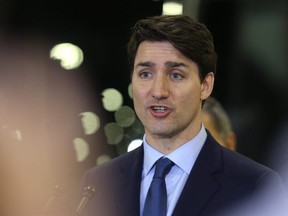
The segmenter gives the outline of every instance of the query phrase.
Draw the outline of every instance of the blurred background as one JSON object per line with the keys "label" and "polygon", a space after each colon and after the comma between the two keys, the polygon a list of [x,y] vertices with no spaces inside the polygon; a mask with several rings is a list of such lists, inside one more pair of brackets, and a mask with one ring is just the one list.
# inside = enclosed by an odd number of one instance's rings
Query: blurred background
{"label": "blurred background", "polygon": [[72,198],[78,193],[82,176],[87,169],[111,159],[134,148],[132,144],[138,145],[143,135],[143,129],[134,112],[130,90],[130,73],[127,62],[126,47],[131,28],[137,20],[148,16],[166,14],[187,14],[207,25],[214,37],[218,60],[216,83],[213,94],[222,104],[230,116],[233,128],[237,135],[237,151],[280,172],[284,176],[287,163],[288,116],[287,111],[288,93],[288,4],[287,0],[117,0],[101,1],[49,0],[0,0],[0,182],[0,214],[4,216],[44,215],[72,215],[79,201]]}

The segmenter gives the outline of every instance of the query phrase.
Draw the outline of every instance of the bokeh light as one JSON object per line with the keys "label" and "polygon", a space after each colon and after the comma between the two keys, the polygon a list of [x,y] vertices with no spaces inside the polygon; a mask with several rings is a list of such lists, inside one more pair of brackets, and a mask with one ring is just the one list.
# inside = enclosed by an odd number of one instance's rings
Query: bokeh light
{"label": "bokeh light", "polygon": [[51,49],[50,54],[50,58],[53,59],[60,60],[60,63],[63,68],[69,70],[77,68],[82,64],[83,60],[84,59],[82,50],[77,46],[73,44],[69,43],[64,43],[56,45]]}

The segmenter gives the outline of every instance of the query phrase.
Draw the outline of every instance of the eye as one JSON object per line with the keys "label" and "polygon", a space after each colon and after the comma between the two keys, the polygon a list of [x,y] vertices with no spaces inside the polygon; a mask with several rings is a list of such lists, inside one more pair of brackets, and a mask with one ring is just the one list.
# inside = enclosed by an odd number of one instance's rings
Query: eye
{"label": "eye", "polygon": [[173,74],[172,72],[170,76],[172,80],[181,80],[183,77],[184,76],[178,73],[174,72]]}
{"label": "eye", "polygon": [[141,79],[146,79],[152,76],[152,74],[150,72],[144,71],[140,73],[139,72],[139,77],[143,78]]}

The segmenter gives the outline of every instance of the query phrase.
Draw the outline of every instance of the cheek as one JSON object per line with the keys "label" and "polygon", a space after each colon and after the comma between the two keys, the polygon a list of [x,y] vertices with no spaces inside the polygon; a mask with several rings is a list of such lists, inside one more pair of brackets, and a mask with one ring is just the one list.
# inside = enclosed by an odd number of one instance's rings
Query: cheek
{"label": "cheek", "polygon": [[143,101],[143,91],[142,93],[140,88],[133,88],[133,85],[132,87],[132,95],[134,106],[135,107],[137,107],[137,105],[142,103]]}
{"label": "cheek", "polygon": [[184,98],[191,103],[194,102],[192,103],[197,103],[201,98],[201,86],[199,85],[193,84],[195,85],[191,84],[191,86],[190,86],[181,92],[185,92],[182,95],[183,101],[184,99]]}
{"label": "cheek", "polygon": [[131,89],[132,97],[141,101],[145,96],[146,94],[147,96],[148,91],[148,87],[147,83],[145,86],[143,83],[135,82],[133,84],[132,82]]}
{"label": "cheek", "polygon": [[182,105],[182,109],[185,109],[187,113],[188,112],[193,112],[201,107],[202,102],[201,101],[201,93],[199,89],[188,89],[185,94],[179,95],[178,97]]}

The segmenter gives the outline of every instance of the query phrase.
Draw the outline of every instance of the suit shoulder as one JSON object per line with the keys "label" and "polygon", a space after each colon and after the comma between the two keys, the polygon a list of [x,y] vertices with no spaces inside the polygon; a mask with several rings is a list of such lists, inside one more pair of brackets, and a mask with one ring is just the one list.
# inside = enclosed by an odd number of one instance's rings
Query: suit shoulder
{"label": "suit shoulder", "polygon": [[92,175],[91,174],[97,173],[98,177],[100,173],[106,174],[104,173],[112,173],[115,171],[120,171],[124,168],[131,167],[131,165],[135,163],[140,163],[138,162],[142,161],[143,155],[143,148],[141,147],[138,148],[133,150],[134,151],[127,152],[116,157],[102,164],[98,165],[87,170],[86,174]]}
{"label": "suit shoulder", "polygon": [[230,175],[235,176],[237,176],[238,181],[247,182],[247,181],[252,183],[253,181],[256,182],[263,184],[282,184],[283,182],[279,174],[274,170],[240,153],[231,151],[228,149],[223,148],[223,162],[224,166],[223,166],[226,171],[226,173],[230,173]]}

